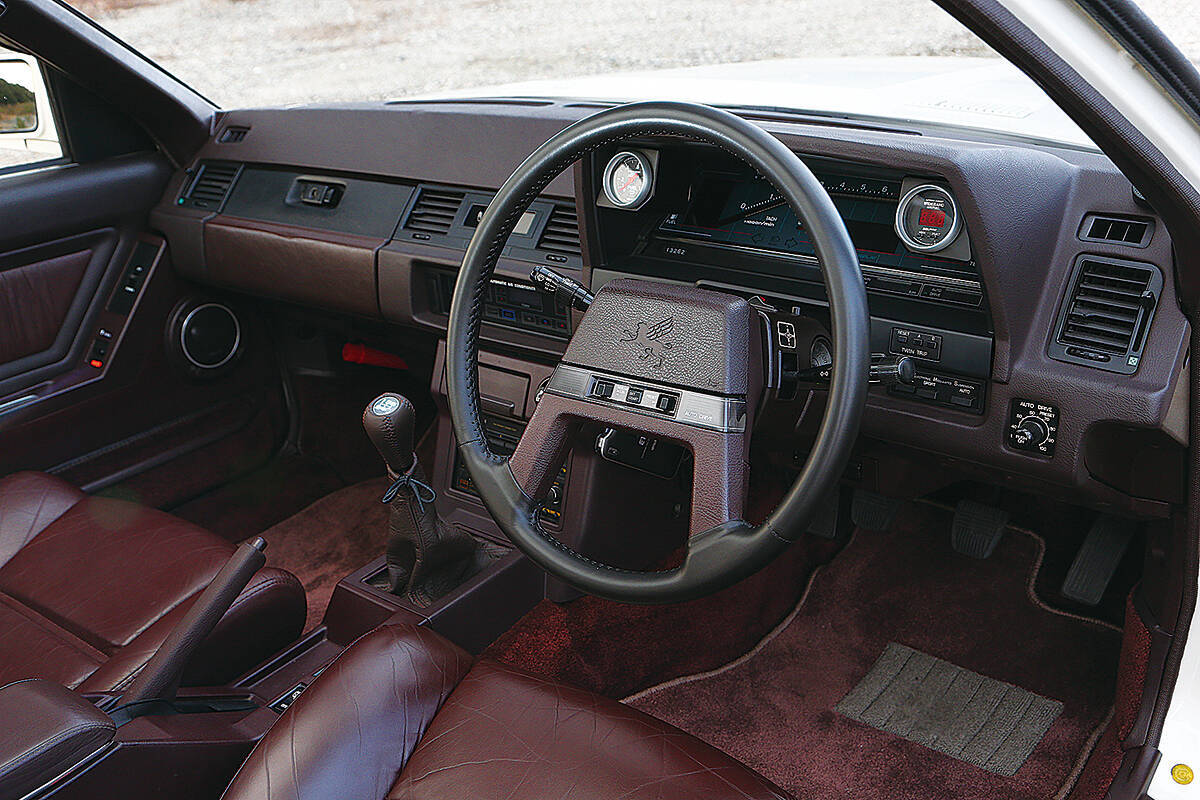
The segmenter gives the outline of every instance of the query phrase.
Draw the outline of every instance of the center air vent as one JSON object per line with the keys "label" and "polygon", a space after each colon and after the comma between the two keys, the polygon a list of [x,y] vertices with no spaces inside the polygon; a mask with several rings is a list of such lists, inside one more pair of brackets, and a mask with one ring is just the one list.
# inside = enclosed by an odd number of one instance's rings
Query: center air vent
{"label": "center air vent", "polygon": [[573,207],[562,205],[555,205],[537,244],[539,250],[548,251],[548,259],[564,261],[571,257],[578,258],[581,254],[577,213]]}
{"label": "center air vent", "polygon": [[464,198],[464,192],[451,189],[428,187],[421,187],[417,199],[404,224],[405,229],[417,232],[414,238],[428,238],[430,234],[444,235],[450,230]]}
{"label": "center air vent", "polygon": [[241,168],[239,164],[226,162],[202,162],[194,177],[178,200],[178,205],[196,208],[218,210],[221,206]]}
{"label": "center air vent", "polygon": [[1051,349],[1051,356],[1062,360],[1094,366],[1111,371],[1131,374],[1137,370],[1149,327],[1162,287],[1161,273],[1151,265],[1083,255],[1076,265],[1069,294],[1060,315],[1057,335]]}

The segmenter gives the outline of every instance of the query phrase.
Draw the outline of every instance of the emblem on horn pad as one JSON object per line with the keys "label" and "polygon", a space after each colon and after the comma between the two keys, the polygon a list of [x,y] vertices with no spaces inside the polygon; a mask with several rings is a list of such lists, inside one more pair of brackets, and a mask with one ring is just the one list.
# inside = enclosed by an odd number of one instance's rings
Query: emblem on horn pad
{"label": "emblem on horn pad", "polygon": [[674,346],[673,342],[663,340],[672,333],[674,326],[674,317],[667,317],[656,323],[641,321],[637,323],[636,330],[625,329],[623,342],[632,342],[635,350],[641,360],[651,362],[652,369],[661,370],[666,356]]}

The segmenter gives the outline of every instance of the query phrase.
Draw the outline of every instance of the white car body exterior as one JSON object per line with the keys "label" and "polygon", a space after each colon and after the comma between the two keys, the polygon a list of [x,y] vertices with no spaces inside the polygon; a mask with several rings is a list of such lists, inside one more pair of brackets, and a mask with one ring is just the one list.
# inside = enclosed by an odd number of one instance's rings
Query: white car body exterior
{"label": "white car body exterior", "polygon": [[1002,58],[887,57],[883,58],[832,58],[776,60],[520,82],[439,93],[436,98],[561,98],[607,102],[670,99],[734,107],[789,110],[896,125],[909,123],[980,129],[1033,140],[1049,141],[1091,149],[1095,147],[1082,131],[1030,79]]}

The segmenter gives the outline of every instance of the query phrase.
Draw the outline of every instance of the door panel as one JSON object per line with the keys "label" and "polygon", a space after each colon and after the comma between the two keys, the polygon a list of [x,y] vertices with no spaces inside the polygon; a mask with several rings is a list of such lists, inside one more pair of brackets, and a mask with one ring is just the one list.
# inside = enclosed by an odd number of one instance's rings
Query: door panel
{"label": "door panel", "polygon": [[30,379],[33,371],[66,360],[115,250],[118,234],[110,228],[0,254],[0,388],[15,379]]}
{"label": "door panel", "polygon": [[[171,170],[159,156],[142,154],[93,165],[50,169],[0,179],[0,475],[22,469],[54,470],[95,489],[178,457],[184,459],[226,437],[242,435],[256,413],[270,407],[279,382],[268,341],[253,320],[253,308],[238,307],[246,326],[246,348],[235,368],[207,381],[179,369],[167,350],[165,332],[181,299],[212,294],[174,275],[164,240],[147,229],[148,211],[160,201]],[[161,503],[177,499],[163,493]]]}
{"label": "door panel", "polygon": [[40,355],[50,350],[57,340],[92,255],[91,250],[80,250],[75,252],[30,263],[0,271],[0,365],[6,367],[24,357]]}

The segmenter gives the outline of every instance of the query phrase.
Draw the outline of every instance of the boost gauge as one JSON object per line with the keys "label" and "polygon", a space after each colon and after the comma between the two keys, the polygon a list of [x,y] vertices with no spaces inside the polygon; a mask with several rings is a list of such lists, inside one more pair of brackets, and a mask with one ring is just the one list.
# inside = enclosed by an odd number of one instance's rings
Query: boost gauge
{"label": "boost gauge", "polygon": [[631,151],[622,151],[614,156],[605,168],[602,181],[604,194],[610,203],[619,208],[631,210],[637,209],[650,198],[653,180],[652,170],[649,160],[641,154]]}
{"label": "boost gauge", "polygon": [[955,201],[948,190],[935,184],[924,184],[912,188],[901,199],[895,216],[895,230],[906,246],[912,250],[923,252],[935,252],[943,249],[953,242],[961,227],[961,221]]}

